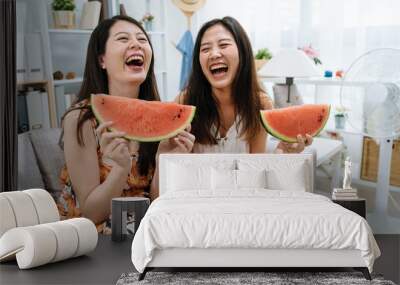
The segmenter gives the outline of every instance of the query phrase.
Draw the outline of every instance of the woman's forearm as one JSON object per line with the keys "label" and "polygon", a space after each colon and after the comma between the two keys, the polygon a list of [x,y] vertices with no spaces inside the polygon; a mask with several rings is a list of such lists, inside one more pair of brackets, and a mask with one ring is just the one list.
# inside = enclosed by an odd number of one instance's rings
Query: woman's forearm
{"label": "woman's forearm", "polygon": [[104,182],[96,187],[88,196],[81,207],[82,215],[90,219],[95,223],[101,222],[107,219],[111,212],[111,200],[116,197],[120,197],[125,186],[127,181],[128,173],[127,171],[119,167],[113,167],[109,174]]}

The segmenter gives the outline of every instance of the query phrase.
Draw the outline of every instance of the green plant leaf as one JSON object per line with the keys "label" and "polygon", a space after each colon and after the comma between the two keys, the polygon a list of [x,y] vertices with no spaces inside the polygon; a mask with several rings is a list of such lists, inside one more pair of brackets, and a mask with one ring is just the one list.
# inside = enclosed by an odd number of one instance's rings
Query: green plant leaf
{"label": "green plant leaf", "polygon": [[74,0],[53,0],[52,5],[52,9],[55,11],[73,11],[75,8]]}
{"label": "green plant leaf", "polygon": [[255,59],[264,59],[268,60],[272,58],[272,54],[270,52],[267,48],[263,48],[258,50],[255,56]]}

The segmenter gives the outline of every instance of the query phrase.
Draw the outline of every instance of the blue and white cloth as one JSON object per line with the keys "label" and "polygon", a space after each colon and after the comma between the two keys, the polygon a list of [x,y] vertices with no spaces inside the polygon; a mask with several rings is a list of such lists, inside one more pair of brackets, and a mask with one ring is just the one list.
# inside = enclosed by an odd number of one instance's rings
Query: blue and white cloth
{"label": "blue and white cloth", "polygon": [[192,58],[194,45],[193,38],[191,32],[187,30],[176,47],[182,54],[182,61],[180,79],[180,90],[183,90],[186,86],[188,79],[190,75],[192,64]]}

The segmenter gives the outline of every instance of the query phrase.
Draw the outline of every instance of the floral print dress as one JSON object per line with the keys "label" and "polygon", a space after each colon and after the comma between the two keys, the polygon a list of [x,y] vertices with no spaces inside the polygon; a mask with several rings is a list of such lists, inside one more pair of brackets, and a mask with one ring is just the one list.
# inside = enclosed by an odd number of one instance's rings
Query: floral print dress
{"label": "floral print dress", "polygon": [[[57,205],[60,215],[64,219],[76,218],[82,216],[77,198],[73,190],[66,164],[61,171],[60,178],[62,186],[64,187],[58,200]],[[146,175],[140,175],[135,157],[134,159],[133,157],[131,171],[127,180],[126,185],[122,193],[121,197],[148,197],[151,181],[155,170],[151,167]],[[104,182],[113,167],[103,161],[99,145],[97,151],[100,173],[100,183]],[[111,215],[108,219],[96,225],[98,232],[105,234],[111,234]],[[94,119],[93,121],[94,128],[97,124]]]}

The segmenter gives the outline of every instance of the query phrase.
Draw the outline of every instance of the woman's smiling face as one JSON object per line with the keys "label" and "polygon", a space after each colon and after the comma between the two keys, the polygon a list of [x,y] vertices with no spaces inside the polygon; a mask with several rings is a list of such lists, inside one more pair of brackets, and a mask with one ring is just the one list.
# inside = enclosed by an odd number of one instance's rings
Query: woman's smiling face
{"label": "woman's smiling face", "polygon": [[150,65],[153,53],[148,39],[141,29],[133,23],[121,20],[116,22],[111,28],[106,45],[105,54],[101,56],[100,61],[102,68],[106,69],[109,80],[113,80],[125,83],[134,83],[141,84],[146,78]]}
{"label": "woman's smiling face", "polygon": [[238,69],[239,61],[239,54],[237,45],[231,33],[220,23],[209,28],[204,34],[201,40],[199,60],[203,73],[213,88],[220,89],[230,88],[235,78]]}

